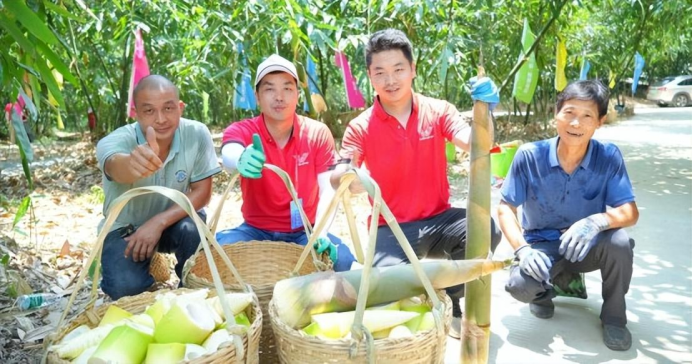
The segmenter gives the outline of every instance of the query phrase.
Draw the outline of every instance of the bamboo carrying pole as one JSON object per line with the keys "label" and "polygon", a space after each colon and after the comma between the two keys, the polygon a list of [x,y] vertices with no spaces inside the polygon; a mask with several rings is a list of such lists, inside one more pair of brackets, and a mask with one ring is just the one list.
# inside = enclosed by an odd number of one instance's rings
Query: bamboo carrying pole
{"label": "bamboo carrying pole", "polygon": [[[473,108],[473,117],[471,137],[469,192],[467,211],[467,234],[466,259],[478,258],[487,256],[490,248],[490,166],[491,132],[488,121],[489,108],[487,103],[475,100]],[[461,343],[461,363],[487,363],[488,357],[490,332],[491,276],[484,276],[478,280],[470,282],[465,286],[465,311],[464,324]],[[485,75],[484,68],[479,66],[477,75],[479,79]]]}

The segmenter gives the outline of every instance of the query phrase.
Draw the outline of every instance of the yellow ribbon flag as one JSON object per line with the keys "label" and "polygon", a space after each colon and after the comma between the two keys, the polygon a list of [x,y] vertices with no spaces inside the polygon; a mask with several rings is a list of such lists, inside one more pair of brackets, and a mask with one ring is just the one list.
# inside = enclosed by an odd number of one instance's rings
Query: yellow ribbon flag
{"label": "yellow ribbon flag", "polygon": [[609,73],[609,88],[612,89],[613,89],[616,83],[615,77],[617,76],[610,70]]}
{"label": "yellow ribbon flag", "polygon": [[556,50],[556,66],[555,87],[558,92],[562,91],[567,85],[567,80],[565,74],[565,67],[567,63],[567,52],[565,42],[560,38]]}
{"label": "yellow ribbon flag", "polygon": [[[64,126],[58,106],[57,100],[53,97],[52,93],[48,92],[49,99],[49,103],[56,108],[57,120],[57,127],[59,130],[63,130]],[[52,73],[57,83],[60,90],[62,90],[63,86],[63,75],[59,72],[53,68]]]}

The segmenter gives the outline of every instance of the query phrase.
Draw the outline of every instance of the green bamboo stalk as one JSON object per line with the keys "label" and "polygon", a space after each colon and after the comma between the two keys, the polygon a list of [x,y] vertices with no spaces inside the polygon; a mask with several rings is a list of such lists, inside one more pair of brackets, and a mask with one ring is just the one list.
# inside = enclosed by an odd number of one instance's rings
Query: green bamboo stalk
{"label": "green bamboo stalk", "polygon": [[[469,191],[467,211],[467,234],[466,259],[470,259],[487,256],[490,248],[490,166],[491,132],[488,121],[489,114],[488,103],[475,100],[473,108],[473,118],[471,140]],[[477,280],[467,283],[465,287],[465,310],[464,325],[461,343],[461,363],[487,363],[488,357],[490,330],[491,287],[491,276],[485,276]],[[478,74],[479,79],[485,75],[483,67],[479,65]]]}

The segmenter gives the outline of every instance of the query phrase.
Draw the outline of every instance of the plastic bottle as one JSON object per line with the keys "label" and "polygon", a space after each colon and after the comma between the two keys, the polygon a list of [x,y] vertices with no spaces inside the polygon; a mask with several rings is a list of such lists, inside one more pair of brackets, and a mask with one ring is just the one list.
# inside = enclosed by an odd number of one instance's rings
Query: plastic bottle
{"label": "plastic bottle", "polygon": [[19,309],[23,311],[36,308],[43,307],[47,306],[59,301],[62,297],[59,295],[52,293],[33,293],[35,294],[22,295],[17,298],[17,305]]}

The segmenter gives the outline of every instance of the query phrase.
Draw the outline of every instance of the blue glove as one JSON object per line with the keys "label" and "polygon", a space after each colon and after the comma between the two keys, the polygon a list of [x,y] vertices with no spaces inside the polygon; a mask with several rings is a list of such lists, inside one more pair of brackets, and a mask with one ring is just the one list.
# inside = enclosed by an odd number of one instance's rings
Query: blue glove
{"label": "blue glove", "polygon": [[481,79],[477,79],[477,77],[474,77],[469,80],[471,91],[471,98],[476,101],[480,101],[485,102],[489,104],[489,110],[493,110],[499,102],[500,100],[498,89],[494,82],[490,78],[486,77],[482,77]]}
{"label": "blue glove", "polygon": [[239,172],[243,177],[257,179],[261,177],[262,171],[266,158],[260,137],[258,134],[253,134],[253,143],[247,147],[240,156],[237,168]]}
{"label": "blue glove", "polygon": [[552,263],[548,256],[544,253],[538,250],[534,249],[529,245],[524,245],[515,251],[515,256],[519,261],[519,265],[523,272],[539,282],[548,282],[550,278],[550,271]]}
{"label": "blue glove", "polygon": [[576,222],[564,233],[560,236],[561,244],[559,248],[559,253],[572,262],[582,261],[597,242],[596,235],[602,231],[608,229],[609,224],[604,214],[598,213],[589,216]]}
{"label": "blue glove", "polygon": [[333,262],[333,266],[337,264],[338,258],[338,246],[332,243],[328,238],[324,237],[320,237],[314,245],[314,248],[318,254],[322,254],[323,252],[327,252],[331,261]]}

